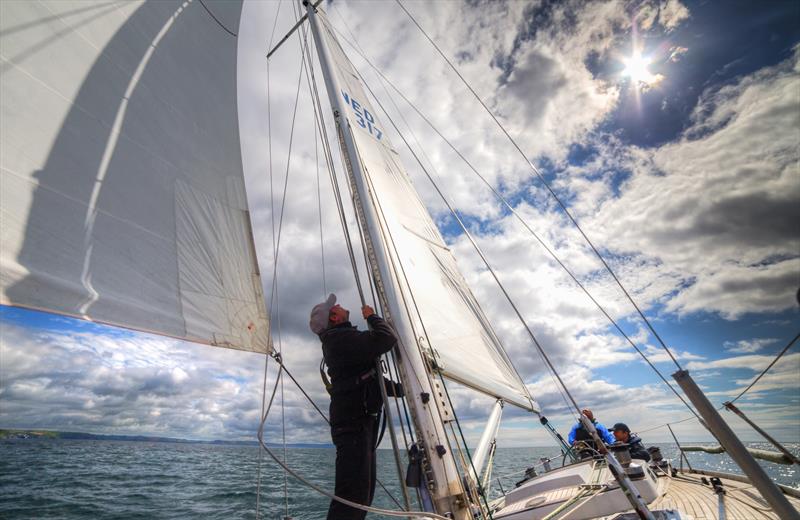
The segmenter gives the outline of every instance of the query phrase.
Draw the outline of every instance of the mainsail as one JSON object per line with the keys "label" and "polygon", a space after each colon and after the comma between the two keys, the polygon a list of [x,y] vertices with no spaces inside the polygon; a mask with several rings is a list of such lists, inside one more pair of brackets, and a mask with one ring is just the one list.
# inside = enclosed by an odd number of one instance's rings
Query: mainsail
{"label": "mainsail", "polygon": [[512,404],[530,410],[539,410],[514,368],[458,268],[454,256],[445,243],[413,185],[364,91],[354,68],[342,49],[324,12],[318,10],[333,61],[333,71],[341,88],[339,94],[347,107],[345,114],[365,173],[373,202],[378,211],[383,238],[382,244],[395,267],[392,281],[398,289],[413,321],[418,339],[429,359],[449,378],[481,392],[503,399]]}
{"label": "mainsail", "polygon": [[236,104],[236,37],[242,2],[217,0],[103,3],[64,1],[3,0],[0,4],[0,54],[2,59],[0,137],[1,222],[0,227],[0,303],[44,310],[218,346],[261,352],[268,350],[267,321],[244,188]]}

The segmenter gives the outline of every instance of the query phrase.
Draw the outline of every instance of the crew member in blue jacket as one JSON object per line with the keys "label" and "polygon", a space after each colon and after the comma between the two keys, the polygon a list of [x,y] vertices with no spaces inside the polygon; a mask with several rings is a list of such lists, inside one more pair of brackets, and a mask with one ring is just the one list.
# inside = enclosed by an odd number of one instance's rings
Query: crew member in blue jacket
{"label": "crew member in blue jacket", "polygon": [[[585,416],[594,424],[600,438],[607,444],[613,444],[615,439],[604,425],[596,421],[591,410],[585,409],[581,413]],[[579,420],[572,428],[568,437],[568,442],[572,445],[579,441],[591,441],[593,440],[589,432],[585,430],[581,422]]]}

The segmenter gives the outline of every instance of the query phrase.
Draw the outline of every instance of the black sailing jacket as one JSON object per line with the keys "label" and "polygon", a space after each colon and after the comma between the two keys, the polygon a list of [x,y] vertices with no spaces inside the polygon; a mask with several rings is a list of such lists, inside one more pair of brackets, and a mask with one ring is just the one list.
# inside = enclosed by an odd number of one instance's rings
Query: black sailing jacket
{"label": "black sailing jacket", "polygon": [[646,461],[650,461],[651,457],[647,449],[643,447],[642,441],[639,437],[631,433],[628,441],[629,447],[629,451],[632,458],[636,459],[640,459]]}
{"label": "black sailing jacket", "polygon": [[380,317],[373,313],[367,320],[372,330],[360,331],[349,322],[343,323],[325,330],[320,334],[324,359],[328,367],[328,373],[333,387],[330,406],[330,420],[332,426],[338,425],[362,418],[369,413],[376,413],[381,409],[382,399],[379,384],[384,384],[381,375],[370,377],[357,385],[355,381],[375,367],[375,360],[393,348],[397,341],[392,328]]}

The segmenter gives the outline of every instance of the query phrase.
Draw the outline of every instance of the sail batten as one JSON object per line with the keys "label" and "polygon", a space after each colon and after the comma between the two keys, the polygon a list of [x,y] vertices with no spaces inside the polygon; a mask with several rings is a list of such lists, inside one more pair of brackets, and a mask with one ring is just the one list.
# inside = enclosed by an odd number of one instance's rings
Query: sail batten
{"label": "sail batten", "polygon": [[[239,141],[236,96],[236,38],[218,29],[200,3],[180,0],[87,7],[84,2],[8,1],[0,3],[0,23],[22,27],[3,34],[0,85],[0,199],[0,302],[211,345],[260,352],[268,351],[267,320],[245,193]],[[207,6],[229,27],[238,27],[241,1],[206,0]],[[69,15],[69,24],[60,18],[60,12]]]}
{"label": "sail batten", "polygon": [[366,178],[372,203],[377,208],[383,238],[382,245],[395,268],[391,282],[397,288],[417,336],[416,342],[424,354],[433,361],[444,376],[478,391],[531,411],[538,411],[538,407],[512,365],[457,265],[455,258],[443,239],[402,165],[352,65],[337,40],[326,16],[320,9],[320,15],[331,52],[334,72],[337,76],[341,99],[346,108],[344,113]]}

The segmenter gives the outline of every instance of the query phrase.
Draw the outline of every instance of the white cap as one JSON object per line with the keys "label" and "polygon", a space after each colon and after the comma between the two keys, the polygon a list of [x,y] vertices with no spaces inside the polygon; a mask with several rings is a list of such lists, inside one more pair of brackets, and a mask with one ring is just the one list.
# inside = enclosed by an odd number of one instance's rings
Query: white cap
{"label": "white cap", "polygon": [[309,326],[311,331],[318,335],[325,331],[328,327],[329,321],[330,309],[336,304],[336,298],[335,294],[330,294],[326,301],[318,304],[314,306],[311,312]]}

